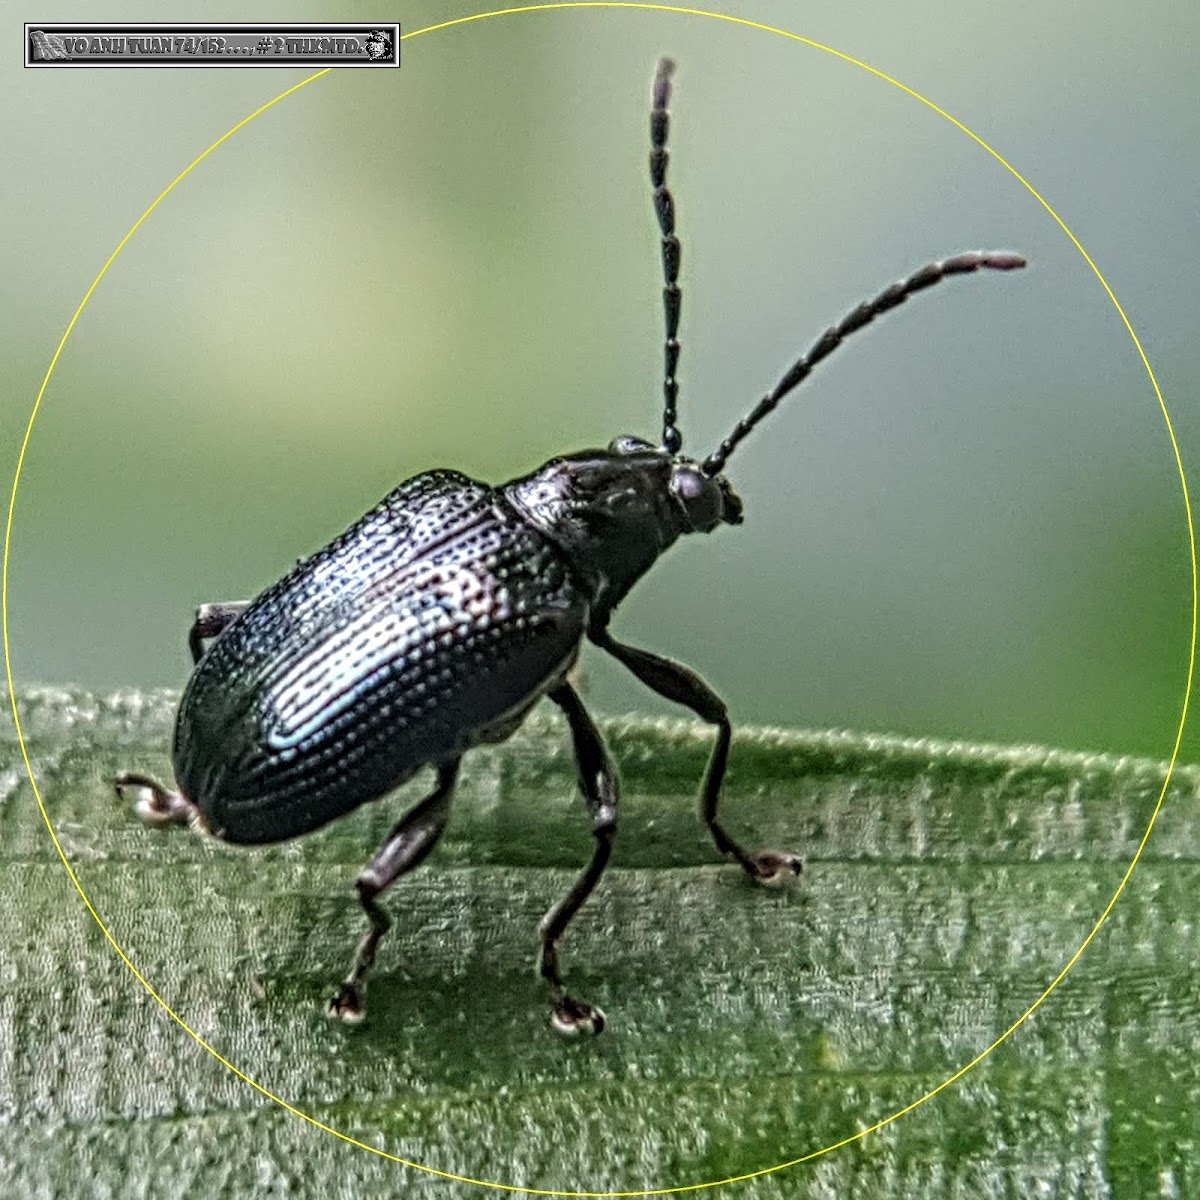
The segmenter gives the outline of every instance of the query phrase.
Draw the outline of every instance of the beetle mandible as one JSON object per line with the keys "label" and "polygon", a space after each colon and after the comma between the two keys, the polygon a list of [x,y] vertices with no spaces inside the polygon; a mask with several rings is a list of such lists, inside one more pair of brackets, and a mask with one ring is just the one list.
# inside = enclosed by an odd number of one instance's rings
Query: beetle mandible
{"label": "beetle mandible", "polygon": [[610,617],[632,587],[680,536],[742,523],[743,504],[723,472],[736,446],[847,337],[919,291],[955,274],[1023,267],[1023,257],[1003,252],[961,254],[923,267],[857,307],[822,335],[709,456],[700,461],[684,456],[677,420],[681,254],[667,172],[668,109],[674,64],[666,57],[658,63],[652,86],[650,174],[661,241],[665,325],[662,444],[622,435],[606,447],[557,456],[529,474],[496,488],[449,470],[428,471],[400,484],[363,518],[252,601],[201,605],[188,639],[195,666],[179,706],[172,746],[177,792],[140,773],[121,774],[116,790],[139,789],[138,812],[147,822],[190,821],[230,843],[269,843],[304,835],[397,788],[426,766],[436,772],[436,787],[400,819],[354,883],[370,926],[328,1011],[347,1022],[364,1016],[366,980],[391,921],[379,902],[384,891],[428,856],[445,827],[462,756],[475,745],[507,739],[544,695],[565,713],[595,840],[592,856],[575,883],[539,924],[538,970],[549,987],[552,1025],[562,1033],[600,1032],[606,1020],[600,1009],[567,993],[559,976],[558,940],[605,870],[617,828],[618,776],[605,742],[568,677],[585,637],[621,662],[648,688],[690,710],[717,732],[700,790],[700,817],[720,852],[734,859],[751,878],[766,885],[801,873],[801,861],[790,852],[746,850],[718,821],[718,804],[732,737],[726,705],[698,674],[669,658],[619,642],[609,631]]}

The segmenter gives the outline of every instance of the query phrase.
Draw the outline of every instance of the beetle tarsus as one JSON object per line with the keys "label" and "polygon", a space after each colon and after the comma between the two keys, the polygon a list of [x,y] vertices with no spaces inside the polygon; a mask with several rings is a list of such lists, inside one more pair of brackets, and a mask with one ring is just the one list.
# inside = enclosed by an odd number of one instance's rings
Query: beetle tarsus
{"label": "beetle tarsus", "polygon": [[575,1037],[584,1034],[596,1035],[604,1031],[607,1019],[601,1009],[564,994],[553,1004],[550,1021],[553,1028],[559,1033],[568,1037]]}
{"label": "beetle tarsus", "polygon": [[541,930],[543,940],[538,959],[538,971],[549,985],[551,1008],[550,1023],[555,1030],[564,1036],[573,1037],[583,1034],[600,1034],[606,1026],[606,1015],[598,1007],[578,999],[566,993],[562,985],[557,966],[557,950],[554,942],[546,939],[547,920],[543,920]]}
{"label": "beetle tarsus", "polygon": [[135,772],[125,772],[115,776],[112,782],[117,796],[123,800],[126,796],[126,789],[137,789],[139,793],[134,803],[134,811],[143,822],[150,825],[161,825],[173,823],[189,823],[196,813],[195,806],[180,793],[170,789],[151,776]]}
{"label": "beetle tarsus", "polygon": [[801,875],[803,868],[802,860],[792,853],[766,850],[758,852],[751,857],[752,869],[747,873],[760,885],[772,887],[780,886]]}
{"label": "beetle tarsus", "polygon": [[708,792],[702,794],[702,806],[701,819],[709,830],[718,849],[723,853],[737,861],[747,876],[758,884],[766,886],[779,886],[800,875],[803,869],[802,858],[789,852],[770,850],[749,853],[725,831],[715,818],[715,806],[710,810],[708,804]]}
{"label": "beetle tarsus", "polygon": [[340,987],[330,1001],[327,1011],[328,1016],[347,1024],[360,1024],[365,1016],[365,984],[361,982],[357,983],[347,979]]}

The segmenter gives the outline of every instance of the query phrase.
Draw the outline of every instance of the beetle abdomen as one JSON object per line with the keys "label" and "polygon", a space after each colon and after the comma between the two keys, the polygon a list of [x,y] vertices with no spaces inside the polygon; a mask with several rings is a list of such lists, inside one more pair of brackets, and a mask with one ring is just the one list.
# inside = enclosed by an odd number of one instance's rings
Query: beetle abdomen
{"label": "beetle abdomen", "polygon": [[588,608],[558,549],[518,517],[492,489],[453,472],[433,472],[403,483],[357,524],[261,596],[217,638],[192,677],[180,708],[175,749],[177,778],[215,833],[235,843],[283,840],[309,831],[398,786],[424,765],[448,761],[528,708],[574,661]]}

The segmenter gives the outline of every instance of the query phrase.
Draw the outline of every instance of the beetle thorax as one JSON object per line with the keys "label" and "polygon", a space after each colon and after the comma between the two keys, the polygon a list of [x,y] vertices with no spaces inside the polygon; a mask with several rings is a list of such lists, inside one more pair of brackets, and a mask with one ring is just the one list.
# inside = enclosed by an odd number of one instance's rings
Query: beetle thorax
{"label": "beetle thorax", "polygon": [[725,480],[704,477],[697,464],[634,438],[619,438],[606,450],[589,450],[551,460],[537,470],[504,486],[501,491],[517,511],[561,547],[575,572],[592,592],[593,611],[604,617],[682,533],[709,532],[721,523],[740,523],[741,503]]}

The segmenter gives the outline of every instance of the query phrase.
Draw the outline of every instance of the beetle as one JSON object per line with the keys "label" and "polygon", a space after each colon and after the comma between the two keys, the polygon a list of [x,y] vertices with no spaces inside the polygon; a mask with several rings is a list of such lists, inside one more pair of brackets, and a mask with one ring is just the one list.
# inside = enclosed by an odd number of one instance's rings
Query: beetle
{"label": "beetle", "polygon": [[567,1035],[604,1029],[601,1009],[566,992],[557,963],[560,937],[603,875],[617,827],[618,773],[603,738],[569,676],[585,638],[618,660],[652,691],[687,708],[717,732],[700,788],[700,817],[718,849],[758,883],[775,884],[801,873],[801,859],[787,851],[748,851],[718,820],[718,803],[732,739],[727,705],[700,676],[680,662],[618,641],[609,630],[611,616],[632,587],[679,537],[742,523],[744,505],[723,472],[733,451],[844,339],[921,290],[957,274],[1024,267],[1024,258],[1008,252],[969,252],[926,265],[860,305],[824,333],[703,461],[685,457],[677,419],[681,255],[672,194],[667,185],[669,105],[674,65],[667,57],[658,63],[652,86],[650,176],[661,243],[665,324],[662,437],[659,445],[633,436],[617,437],[608,447],[565,454],[497,488],[449,470],[431,470],[402,483],[349,529],[251,601],[200,606],[188,638],[194,666],[179,706],[172,745],[177,791],[135,771],[115,778],[117,792],[138,791],[137,811],[147,822],[190,821],[230,844],[270,843],[301,836],[393,791],[426,766],[436,774],[435,787],[397,822],[354,883],[369,926],[328,1012],[348,1023],[364,1017],[367,978],[391,920],[380,904],[381,894],[428,855],[444,830],[462,758],[473,746],[506,740],[544,696],[565,714],[594,838],[592,856],[575,883],[539,924],[538,970],[548,986],[553,1027]]}

